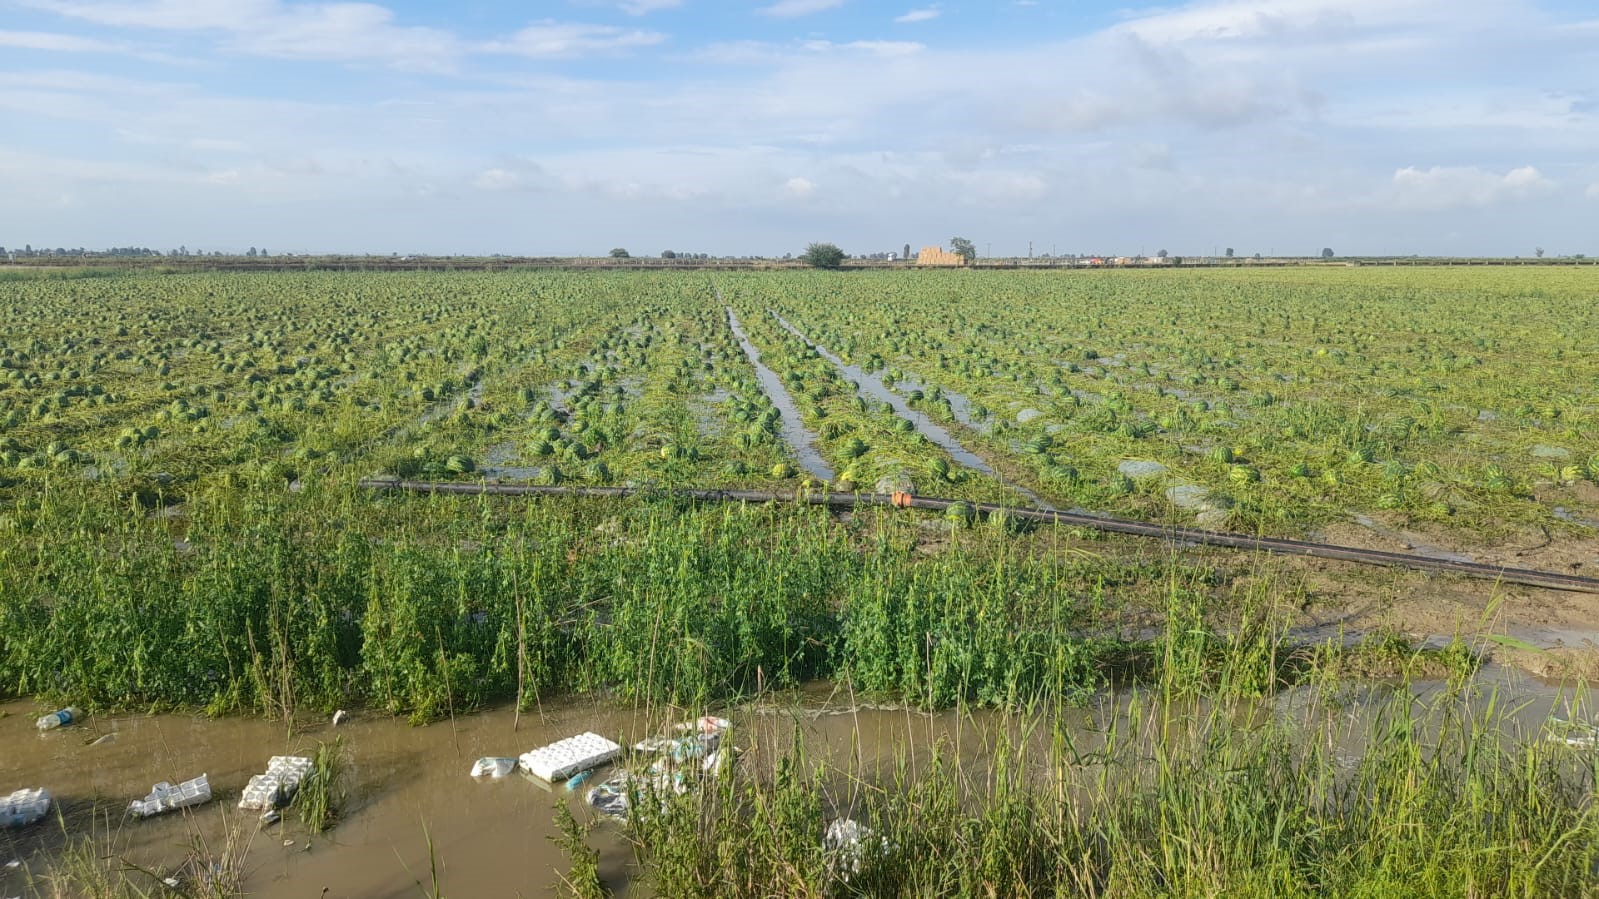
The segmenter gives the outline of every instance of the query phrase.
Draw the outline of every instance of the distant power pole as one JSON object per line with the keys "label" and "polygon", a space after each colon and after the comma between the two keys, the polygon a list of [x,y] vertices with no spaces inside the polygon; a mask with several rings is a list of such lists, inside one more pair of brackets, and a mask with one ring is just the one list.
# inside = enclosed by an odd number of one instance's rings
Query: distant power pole
{"label": "distant power pole", "polygon": [[1032,259],[1033,255],[1033,244],[1031,240],[1029,240],[1028,245],[1028,258]]}

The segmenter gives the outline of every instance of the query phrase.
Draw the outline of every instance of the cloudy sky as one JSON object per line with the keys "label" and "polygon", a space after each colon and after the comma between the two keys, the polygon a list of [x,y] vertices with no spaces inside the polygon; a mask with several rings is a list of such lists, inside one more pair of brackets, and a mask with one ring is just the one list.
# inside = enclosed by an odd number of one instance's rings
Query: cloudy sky
{"label": "cloudy sky", "polygon": [[858,254],[969,237],[985,255],[1066,252],[1206,254],[1231,245],[1241,254],[1387,254],[1599,254],[1599,5],[1589,0],[1215,0],[1131,8],[1085,0],[942,0],[921,4],[834,0],[588,0],[349,3],[287,0],[0,0],[0,245],[174,247],[295,251],[602,254],[615,245],[652,256],[661,250],[780,255],[821,239]]}

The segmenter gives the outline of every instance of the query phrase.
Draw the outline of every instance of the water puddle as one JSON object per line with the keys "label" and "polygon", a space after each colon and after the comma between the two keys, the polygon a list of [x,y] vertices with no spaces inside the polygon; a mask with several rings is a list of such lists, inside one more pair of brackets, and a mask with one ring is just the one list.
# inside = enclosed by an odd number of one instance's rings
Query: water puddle
{"label": "water puddle", "polygon": [[1409,533],[1389,529],[1365,514],[1355,514],[1351,517],[1353,522],[1382,537],[1403,544],[1414,555],[1445,561],[1470,562],[1476,561],[1471,554],[1450,551],[1422,541]]}
{"label": "water puddle", "polygon": [[1584,518],[1563,507],[1556,506],[1553,510],[1553,515],[1557,518],[1566,522],[1593,529],[1599,529],[1599,519]]}
{"label": "water puddle", "polygon": [[858,385],[861,392],[872,399],[888,404],[897,415],[912,422],[918,430],[932,442],[950,454],[951,458],[970,469],[992,476],[995,472],[983,459],[970,452],[938,424],[924,414],[913,409],[878,376],[867,373],[860,367],[848,364],[825,347],[813,342],[803,333],[781,316],[772,311],[773,318],[785,329],[803,341]]}
{"label": "water puddle", "polygon": [[[940,386],[939,394],[948,403],[952,416],[963,426],[981,430],[987,426],[983,423],[974,421],[969,400],[962,394]],[[915,379],[900,379],[893,387],[904,394],[916,390],[928,393],[928,388]]]}
{"label": "water puddle", "polygon": [[[863,394],[875,400],[888,404],[898,416],[910,421],[923,436],[944,450],[959,464],[990,477],[996,476],[993,468],[980,457],[969,451],[942,427],[924,414],[912,408],[879,377],[868,373],[858,366],[848,364],[825,347],[813,342],[803,333],[777,313],[768,312],[785,329],[803,341],[842,372],[846,378],[856,383]],[[1027,489],[1014,484],[1005,484],[1036,507],[1048,511],[1054,511],[1053,507]]]}
{"label": "water puddle", "polygon": [[[762,363],[759,352],[742,329],[732,307],[726,307],[729,326],[755,370],[762,389],[780,412],[781,435],[794,454],[802,469],[818,479],[831,482],[834,478],[834,473],[816,448],[816,436],[803,426],[798,409],[777,375]],[[722,299],[718,289],[717,298]]]}
{"label": "water puddle", "polygon": [[724,388],[718,388],[710,393],[690,398],[687,404],[689,411],[695,422],[697,433],[702,437],[710,438],[723,434],[726,428],[724,420],[715,409],[731,397],[731,393]]}

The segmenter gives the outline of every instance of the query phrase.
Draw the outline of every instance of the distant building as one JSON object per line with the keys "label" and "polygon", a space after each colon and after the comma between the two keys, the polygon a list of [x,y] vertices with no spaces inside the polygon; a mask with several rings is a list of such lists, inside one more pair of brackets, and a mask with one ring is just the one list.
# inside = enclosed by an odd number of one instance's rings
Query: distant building
{"label": "distant building", "polygon": [[960,266],[966,263],[962,256],[945,250],[940,247],[932,246],[921,249],[916,259],[916,265],[935,266]]}

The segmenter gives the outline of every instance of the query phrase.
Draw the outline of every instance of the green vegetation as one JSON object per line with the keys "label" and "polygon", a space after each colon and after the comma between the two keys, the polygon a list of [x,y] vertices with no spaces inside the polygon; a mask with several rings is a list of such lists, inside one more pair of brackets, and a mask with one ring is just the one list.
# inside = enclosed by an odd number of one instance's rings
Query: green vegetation
{"label": "green vegetation", "polygon": [[341,816],[347,792],[346,771],[348,765],[343,738],[336,738],[332,743],[320,742],[312,758],[312,769],[296,792],[293,801],[293,806],[306,830],[313,834],[320,834],[335,824]]}
{"label": "green vegetation", "polygon": [[[526,273],[118,273],[0,281],[0,691],[111,709],[182,709],[281,716],[360,705],[423,722],[497,702],[571,694],[696,709],[831,679],[856,692],[924,708],[1001,709],[1017,726],[976,771],[939,746],[888,771],[813,766],[803,750],[752,754],[752,771],[638,817],[632,829],[654,889],[663,895],[1584,895],[1596,860],[1592,756],[1521,732],[1499,698],[1477,692],[1478,647],[1466,640],[1423,651],[1397,633],[1317,646],[1295,643],[1288,624],[1313,590],[1289,564],[1122,541],[978,513],[980,503],[1046,502],[1151,520],[1300,536],[1359,516],[1487,541],[1533,527],[1568,536],[1599,517],[1599,358],[1588,345],[1599,324],[1584,275],[1562,270],[1224,270],[1189,272],[1034,272]],[[948,514],[688,503],[661,487],[698,486],[804,491],[876,488],[954,498]],[[372,476],[644,487],[634,501],[367,494],[356,483]],[[1406,689],[1365,717],[1370,732],[1338,731],[1354,678],[1438,678],[1450,692],[1418,709]],[[337,820],[341,763],[338,743],[322,747],[299,809],[313,832]],[[868,823],[883,839],[845,885],[820,829],[836,813]],[[1097,746],[1075,745],[1058,722],[1128,688],[1141,696]],[[563,821],[571,892],[590,896],[601,887],[582,824]],[[728,324],[730,308],[796,408],[775,405]],[[783,435],[801,424],[837,478],[822,484]],[[100,877],[87,854],[61,876]],[[939,443],[920,415],[945,428],[959,444]],[[868,390],[879,377],[901,407]]]}
{"label": "green vegetation", "polygon": [[[642,804],[629,829],[644,859],[646,884],[671,896],[1307,896],[1591,896],[1599,830],[1590,799],[1594,778],[1592,753],[1524,731],[1501,695],[1471,683],[1422,703],[1407,689],[1342,688],[1292,714],[1236,704],[1195,705],[1162,693],[1131,696],[1102,713],[1102,729],[1089,745],[1071,735],[1063,710],[1019,716],[983,738],[989,749],[971,756],[944,742],[884,765],[812,763],[803,744],[774,760],[749,760],[741,778],[724,778],[701,792]],[[844,816],[871,829],[852,854],[824,849],[824,823]]]}
{"label": "green vegetation", "polygon": [[838,268],[846,258],[846,254],[836,245],[829,243],[813,243],[809,244],[799,260],[805,264],[819,268]]}

